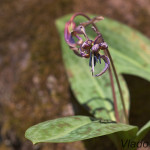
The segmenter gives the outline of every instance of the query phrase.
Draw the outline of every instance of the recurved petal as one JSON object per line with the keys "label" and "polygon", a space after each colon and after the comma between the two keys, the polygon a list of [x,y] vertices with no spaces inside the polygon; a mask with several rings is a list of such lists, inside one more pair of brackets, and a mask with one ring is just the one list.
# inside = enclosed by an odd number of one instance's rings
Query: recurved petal
{"label": "recurved petal", "polygon": [[73,38],[72,39],[72,34],[71,34],[73,30],[74,30],[76,25],[74,24],[76,23],[70,21],[66,23],[65,26],[64,34],[65,40],[66,41],[68,45],[73,47],[77,45],[76,44]]}
{"label": "recurved petal", "polygon": [[105,66],[103,70],[98,74],[95,75],[95,77],[96,77],[100,76],[106,72],[109,67],[110,63],[110,61],[108,57],[104,55],[100,55],[100,56],[104,61],[105,62]]}

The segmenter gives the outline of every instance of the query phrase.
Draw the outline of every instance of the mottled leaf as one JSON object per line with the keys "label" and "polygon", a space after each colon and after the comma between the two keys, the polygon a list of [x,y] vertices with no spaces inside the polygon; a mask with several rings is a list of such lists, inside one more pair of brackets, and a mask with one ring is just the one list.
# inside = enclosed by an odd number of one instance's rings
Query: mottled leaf
{"label": "mottled leaf", "polygon": [[28,129],[25,134],[25,137],[30,140],[35,144],[35,143],[44,142],[50,142],[57,143],[70,142],[82,140],[100,136],[107,135],[118,132],[123,133],[129,132],[130,137],[134,136],[135,135],[137,131],[137,127],[135,126],[128,125],[114,122],[106,120],[95,120],[92,118],[84,116],[72,116],[70,117],[66,117],[48,121],[43,122],[33,126]]}

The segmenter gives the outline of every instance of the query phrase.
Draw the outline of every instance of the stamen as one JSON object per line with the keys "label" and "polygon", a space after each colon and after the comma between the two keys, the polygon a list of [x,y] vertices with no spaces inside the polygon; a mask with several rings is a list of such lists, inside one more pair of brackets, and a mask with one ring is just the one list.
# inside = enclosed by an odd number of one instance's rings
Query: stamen
{"label": "stamen", "polygon": [[92,75],[93,77],[94,69],[94,54],[92,54]]}

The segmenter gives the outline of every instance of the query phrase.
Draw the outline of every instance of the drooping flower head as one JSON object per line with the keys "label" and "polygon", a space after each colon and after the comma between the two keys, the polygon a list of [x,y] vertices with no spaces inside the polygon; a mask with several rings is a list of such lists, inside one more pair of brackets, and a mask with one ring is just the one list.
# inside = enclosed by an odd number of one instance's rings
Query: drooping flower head
{"label": "drooping flower head", "polygon": [[[103,70],[98,74],[94,75],[95,77],[100,76],[106,72],[109,67],[110,63],[109,59],[106,55],[102,55],[100,54],[100,50],[106,50],[108,47],[101,34],[98,30],[95,24],[97,22],[104,19],[102,16],[96,17],[95,17],[91,19],[86,15],[82,13],[75,13],[71,18],[65,25],[65,27],[64,34],[66,43],[68,44],[71,50],[73,50],[76,55],[81,57],[88,58],[89,58],[89,66],[91,67],[92,75],[94,74],[94,67],[98,61],[101,65],[101,59],[103,59],[105,63],[105,66]],[[85,28],[92,23],[92,28],[97,35],[94,41],[88,38]],[[76,27],[76,23],[74,21],[75,17],[77,17],[78,16],[84,16],[89,21],[81,23],[77,26]],[[85,41],[79,36],[83,34],[86,40]],[[79,41],[75,42],[74,38],[75,36],[78,40]]]}

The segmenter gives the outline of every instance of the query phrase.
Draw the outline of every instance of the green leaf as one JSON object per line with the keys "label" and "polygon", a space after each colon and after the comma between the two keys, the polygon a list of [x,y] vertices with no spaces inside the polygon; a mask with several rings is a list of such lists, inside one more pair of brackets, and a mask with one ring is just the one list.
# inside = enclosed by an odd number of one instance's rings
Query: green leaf
{"label": "green leaf", "polygon": [[137,127],[135,126],[128,125],[105,120],[92,120],[94,119],[89,117],[83,116],[73,116],[69,117],[66,117],[48,121],[43,122],[33,126],[26,130],[25,137],[30,140],[35,144],[35,143],[44,142],[50,142],[57,143],[70,142],[82,140],[100,136],[107,135],[118,132],[127,133],[125,132],[130,132],[130,137],[136,136],[135,135],[137,131]]}
{"label": "green leaf", "polygon": [[148,122],[137,132],[136,137],[136,141],[139,141],[143,139],[146,134],[150,131],[150,121]]}
{"label": "green leaf", "polygon": [[[64,27],[66,22],[70,19],[71,15],[68,15],[64,17],[57,20],[56,23],[61,39],[61,42],[63,58],[71,86],[72,89],[75,96],[81,105],[83,105],[94,117],[112,120],[115,120],[113,105],[112,95],[109,76],[107,71],[102,77],[92,77],[88,64],[89,64],[88,59],[80,58],[75,55],[69,48],[64,39]],[[126,84],[124,79],[122,78],[121,74],[130,74],[134,75],[139,76],[145,79],[150,80],[150,63],[149,59],[150,55],[150,41],[145,37],[138,32],[122,24],[107,18],[106,18],[98,23],[97,22],[97,26],[101,32],[105,40],[108,44],[110,52],[114,61],[120,79],[126,106],[127,112],[129,111],[129,92]],[[124,122],[125,118],[123,112],[122,106],[118,89],[115,82],[116,93],[119,110],[119,114],[122,122]],[[90,39],[94,39],[96,36],[90,28],[87,32]],[[100,72],[104,66],[103,61],[102,64],[97,64],[96,67],[97,72]],[[75,21],[78,23],[85,21],[84,17],[79,17]],[[90,15],[91,18],[95,16]]]}

